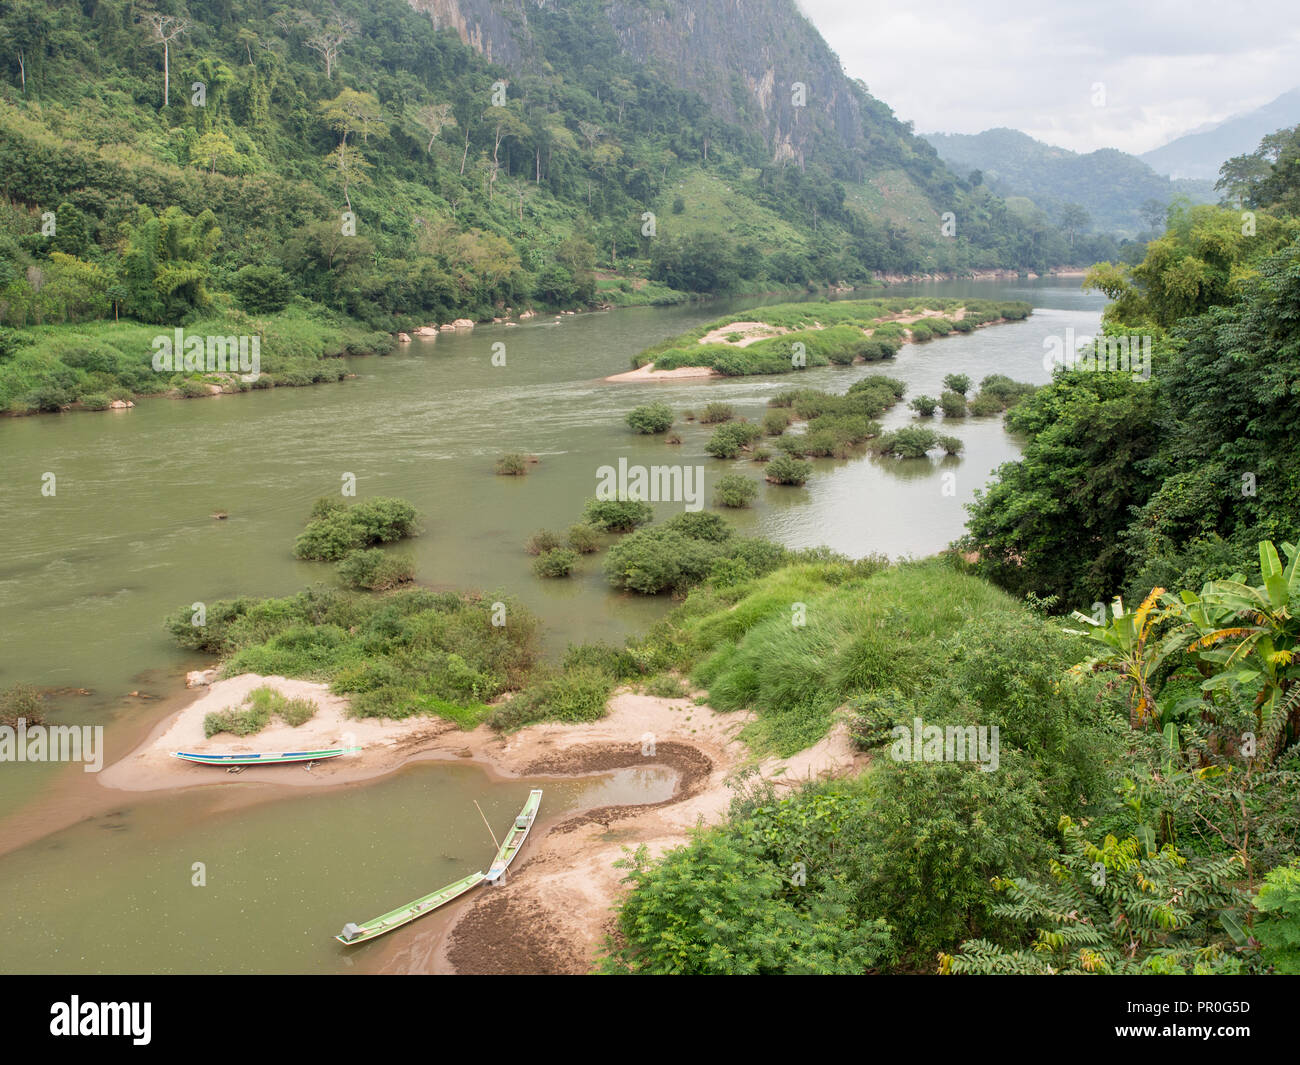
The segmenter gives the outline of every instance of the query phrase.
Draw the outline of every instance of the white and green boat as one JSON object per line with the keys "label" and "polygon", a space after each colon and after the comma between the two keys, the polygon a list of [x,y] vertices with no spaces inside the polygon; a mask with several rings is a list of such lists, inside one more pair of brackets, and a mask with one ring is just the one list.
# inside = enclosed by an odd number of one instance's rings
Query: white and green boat
{"label": "white and green boat", "polygon": [[227,766],[241,766],[319,761],[360,752],[358,747],[275,753],[251,754],[234,754],[179,752],[173,752],[174,756],[194,763]]}
{"label": "white and green boat", "polygon": [[542,789],[535,789],[530,792],[529,798],[509,831],[485,877],[486,882],[493,884],[497,883],[523,846],[538,812],[542,795]]}
{"label": "white and green boat", "polygon": [[359,925],[349,922],[335,938],[346,945],[355,945],[375,938],[421,917],[458,898],[485,880],[482,871],[472,874],[452,884],[442,888],[407,905]]}

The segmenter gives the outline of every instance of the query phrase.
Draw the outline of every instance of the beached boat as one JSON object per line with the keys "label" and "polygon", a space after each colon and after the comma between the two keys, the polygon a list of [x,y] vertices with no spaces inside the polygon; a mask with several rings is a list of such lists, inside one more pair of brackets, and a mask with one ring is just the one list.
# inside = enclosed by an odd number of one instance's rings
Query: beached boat
{"label": "beached boat", "polygon": [[479,871],[391,912],[359,925],[348,923],[335,938],[344,944],[353,945],[370,940],[408,923],[454,900],[484,881],[484,874]]}
{"label": "beached boat", "polygon": [[191,762],[202,764],[220,765],[225,767],[319,761],[359,752],[359,747],[306,751],[254,754],[215,754],[183,752],[173,752],[174,756]]}
{"label": "beached boat", "polygon": [[529,798],[509,831],[485,877],[486,882],[495,884],[505,872],[521,848],[528,835],[539,809],[542,793],[542,789],[535,789],[530,792]]}

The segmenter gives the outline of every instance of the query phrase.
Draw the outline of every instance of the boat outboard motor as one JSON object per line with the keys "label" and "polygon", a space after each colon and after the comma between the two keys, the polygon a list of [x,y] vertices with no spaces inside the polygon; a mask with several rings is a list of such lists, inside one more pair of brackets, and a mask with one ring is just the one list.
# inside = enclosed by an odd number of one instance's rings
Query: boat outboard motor
{"label": "boat outboard motor", "polygon": [[349,922],[342,928],[341,937],[346,941],[350,941],[361,931],[355,923]]}

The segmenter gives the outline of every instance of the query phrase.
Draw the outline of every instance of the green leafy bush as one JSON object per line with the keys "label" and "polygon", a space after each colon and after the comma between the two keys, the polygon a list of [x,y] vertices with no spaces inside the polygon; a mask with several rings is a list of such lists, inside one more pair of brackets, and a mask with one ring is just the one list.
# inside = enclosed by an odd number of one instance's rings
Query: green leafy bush
{"label": "green leafy bush", "polygon": [[591,524],[583,523],[576,523],[568,529],[567,540],[568,546],[580,554],[589,554],[597,552],[600,548],[601,544],[600,530]]}
{"label": "green leafy bush", "polygon": [[340,577],[347,586],[375,591],[387,590],[414,579],[414,564],[409,560],[391,555],[378,548],[355,551],[346,556],[336,567]]}
{"label": "green leafy bush", "polygon": [[698,419],[705,424],[713,424],[726,422],[734,418],[734,408],[729,404],[722,402],[709,402]]}
{"label": "green leafy bush", "polygon": [[608,532],[626,532],[652,521],[653,513],[652,508],[644,501],[621,498],[605,500],[594,498],[587,501],[584,507],[583,519],[585,523]]}
{"label": "green leafy bush", "polygon": [[653,434],[667,431],[673,423],[674,417],[671,407],[667,403],[658,402],[649,405],[639,406],[630,411],[626,418],[627,424],[635,431],[642,434]]}
{"label": "green leafy bush", "polygon": [[559,547],[540,553],[533,563],[532,568],[535,575],[544,578],[557,578],[569,576],[580,557],[577,551],[564,547]]}
{"label": "green leafy bush", "polygon": [[967,406],[966,399],[961,393],[945,389],[940,398],[940,405],[946,418],[958,418],[967,416]]}
{"label": "green leafy bush", "polygon": [[519,476],[526,475],[528,471],[528,464],[527,457],[520,453],[507,453],[496,460],[494,468],[496,474],[504,476]]}
{"label": "green leafy bush", "polygon": [[557,533],[543,529],[531,534],[525,543],[525,550],[529,555],[538,556],[563,546],[563,541]]}
{"label": "green leafy bush", "polygon": [[728,474],[720,478],[715,489],[715,503],[730,508],[742,508],[750,506],[758,494],[758,486],[750,478],[737,474]]}
{"label": "green leafy bush", "polygon": [[927,418],[933,416],[939,404],[939,400],[927,395],[923,395],[915,397],[911,400],[909,406],[918,413],[919,416]]}
{"label": "green leafy bush", "polygon": [[765,479],[770,483],[799,486],[804,484],[812,474],[813,468],[811,463],[793,457],[789,455],[780,455],[767,464],[764,471]]}

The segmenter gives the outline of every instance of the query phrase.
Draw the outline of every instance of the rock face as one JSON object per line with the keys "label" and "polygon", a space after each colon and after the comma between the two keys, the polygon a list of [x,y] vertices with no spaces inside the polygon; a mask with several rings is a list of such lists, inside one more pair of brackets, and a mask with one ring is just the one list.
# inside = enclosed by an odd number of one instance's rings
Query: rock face
{"label": "rock face", "polygon": [[[592,30],[598,39],[611,34],[622,54],[654,66],[679,88],[698,92],[722,120],[746,124],[764,137],[774,162],[789,161],[800,165],[832,139],[858,157],[854,179],[877,168],[869,160],[883,156],[904,157],[918,150],[932,159],[932,150],[869,94],[865,85],[846,76],[836,55],[793,0],[611,0],[605,0]],[[408,0],[414,10],[428,14],[436,28],[453,29],[464,43],[505,67],[538,72],[547,62],[541,42],[575,16],[564,3],[528,3],[523,0]],[[732,91],[743,86],[745,99]]]}

